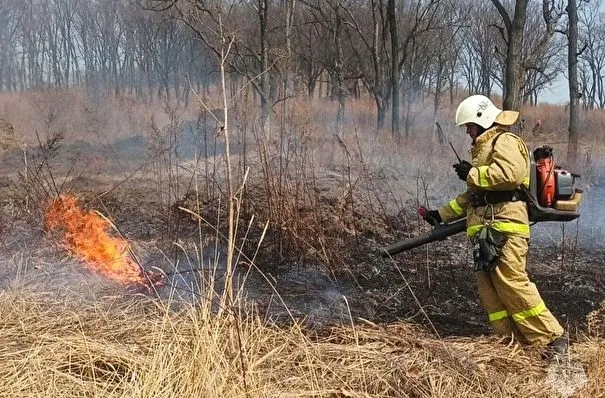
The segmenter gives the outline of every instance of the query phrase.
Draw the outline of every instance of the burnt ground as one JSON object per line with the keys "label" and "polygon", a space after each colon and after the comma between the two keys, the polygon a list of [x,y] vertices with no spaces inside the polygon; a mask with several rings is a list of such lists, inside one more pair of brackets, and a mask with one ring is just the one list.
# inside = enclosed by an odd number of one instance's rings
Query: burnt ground
{"label": "burnt ground", "polygon": [[[348,323],[361,318],[377,323],[386,323],[402,320],[420,324],[442,336],[475,336],[489,333],[486,317],[477,297],[470,255],[471,249],[465,237],[460,234],[442,242],[436,242],[384,259],[380,257],[375,237],[365,236],[342,244],[355,247],[346,267],[335,273],[313,263],[305,263],[303,256],[274,265],[269,256],[259,256],[258,269],[241,266],[236,276],[237,281],[245,280],[242,291],[266,318],[281,322],[293,316],[304,320],[312,328],[338,323]],[[605,248],[575,249],[531,240],[528,271],[550,309],[571,332],[586,330],[586,316],[605,300]],[[76,185],[68,187],[90,207],[96,207],[111,215],[123,234],[131,240],[145,269],[162,269],[166,272],[202,268],[193,254],[169,252],[173,235],[167,224],[175,225],[175,220],[167,216],[167,210],[154,200],[153,189],[134,189],[134,181],[123,185],[99,199],[94,198],[101,191],[99,181],[81,178]],[[60,268],[78,269],[76,259],[66,260],[66,254],[43,232],[41,219],[35,219],[35,211],[20,211],[19,191],[14,179],[4,178],[0,188],[1,215],[0,219],[2,276],[2,286],[9,286],[6,280],[16,274],[7,270],[17,257],[29,259],[21,262],[18,273],[39,281],[47,279]],[[180,228],[179,244],[186,248],[188,240],[197,241],[197,223],[188,218],[179,218]],[[190,285],[195,273],[177,273],[168,282],[166,289],[177,285],[181,292]],[[79,269],[77,280],[83,291],[99,285],[98,277],[91,278],[91,284],[86,284],[86,271]],[[222,252],[223,248],[211,244],[203,256],[210,259],[216,251]],[[108,294],[129,291],[115,285]],[[218,263],[217,276],[220,281],[224,271]],[[196,292],[182,296],[187,300],[196,298]],[[381,238],[382,245],[394,243]]]}
{"label": "burnt ground", "polygon": [[[396,255],[391,259],[374,258],[367,262],[360,262],[350,269],[349,276],[344,275],[339,281],[331,282],[308,269],[295,267],[276,278],[282,296],[290,308],[304,316],[312,326],[336,322],[350,322],[349,316],[362,318],[377,323],[387,323],[399,320],[404,320],[422,325],[441,336],[476,336],[490,333],[485,313],[480,304],[476,291],[469,246],[464,236],[455,236],[443,242],[436,242]],[[566,248],[566,252],[555,246],[531,244],[528,262],[528,272],[532,281],[536,284],[547,306],[572,335],[587,330],[587,315],[600,307],[600,303],[605,299],[605,251],[596,249],[574,251]]]}
{"label": "burnt ground", "polygon": [[[457,236],[445,242],[431,243],[424,247],[396,255],[391,268],[387,262],[381,272],[366,280],[377,306],[376,311],[377,319],[387,322],[394,319],[408,319],[430,327],[431,322],[440,336],[470,336],[490,333],[486,318],[477,296],[470,254],[471,249],[463,236]],[[605,251],[596,249],[586,250],[562,250],[555,246],[531,244],[528,259],[528,272],[532,281],[536,284],[546,304],[564,326],[571,331],[586,330],[586,316],[600,306],[601,301],[605,299]]]}

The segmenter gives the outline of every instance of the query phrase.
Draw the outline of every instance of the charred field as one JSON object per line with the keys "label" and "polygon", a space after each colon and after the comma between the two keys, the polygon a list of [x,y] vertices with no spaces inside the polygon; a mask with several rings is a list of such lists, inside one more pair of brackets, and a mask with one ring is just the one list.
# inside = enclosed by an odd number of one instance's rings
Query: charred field
{"label": "charred field", "polygon": [[[96,140],[81,135],[82,126],[62,125],[55,119],[42,119],[40,130],[15,122],[16,137],[0,154],[0,297],[4,327],[0,328],[1,396],[116,396],[164,397],[179,396],[263,397],[267,396],[394,397],[571,396],[557,383],[562,380],[580,398],[603,394],[605,252],[602,205],[605,198],[597,154],[585,155],[583,215],[578,222],[534,226],[527,269],[551,311],[566,325],[573,343],[573,361],[556,370],[541,359],[539,351],[491,335],[476,293],[469,244],[461,234],[384,259],[380,247],[428,231],[414,210],[420,204],[436,207],[459,190],[443,147],[435,146],[428,152],[420,140],[393,142],[386,132],[364,133],[361,104],[346,136],[338,137],[323,127],[320,110],[332,105],[299,103],[280,116],[272,137],[265,137],[240,119],[232,133],[231,174],[225,170],[226,143],[215,125],[197,111],[165,107],[165,115],[139,121],[139,134],[102,133],[109,126],[95,125]],[[78,252],[76,248],[94,249],[106,241],[90,236],[107,233],[136,275],[162,275],[162,283],[135,282]],[[83,233],[82,240],[67,239],[69,227],[50,228],[48,206],[60,196],[77,200],[77,216],[94,218],[74,224]],[[229,249],[229,178],[234,190],[233,248]],[[468,144],[453,129],[447,132],[458,149]],[[252,112],[236,109],[237,118]],[[557,140],[555,133],[540,140]]]}

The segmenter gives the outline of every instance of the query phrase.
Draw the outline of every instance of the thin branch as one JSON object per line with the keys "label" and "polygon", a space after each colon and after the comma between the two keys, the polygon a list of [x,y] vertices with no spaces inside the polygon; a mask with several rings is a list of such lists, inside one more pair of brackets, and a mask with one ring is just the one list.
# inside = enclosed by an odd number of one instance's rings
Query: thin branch
{"label": "thin branch", "polygon": [[502,18],[506,28],[508,32],[510,32],[512,28],[512,23],[510,17],[508,13],[502,4],[499,0],[491,0],[491,1],[498,11]]}

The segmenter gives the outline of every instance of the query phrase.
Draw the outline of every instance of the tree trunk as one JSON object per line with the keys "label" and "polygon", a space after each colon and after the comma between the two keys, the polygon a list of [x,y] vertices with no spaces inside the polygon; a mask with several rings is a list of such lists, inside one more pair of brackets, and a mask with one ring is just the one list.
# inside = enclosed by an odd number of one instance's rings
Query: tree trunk
{"label": "tree trunk", "polygon": [[520,110],[524,75],[524,69],[522,63],[523,38],[528,0],[517,0],[516,3],[514,17],[508,35],[509,44],[507,50],[505,93],[503,108],[507,110]]}
{"label": "tree trunk", "polygon": [[409,135],[411,127],[411,104],[413,100],[412,94],[413,90],[413,83],[409,80],[409,86],[405,87],[404,96],[405,100],[404,105],[405,109],[404,116],[404,125],[405,139],[409,138]]}
{"label": "tree trunk", "polygon": [[[312,100],[313,98],[314,100],[314,95],[316,83],[316,80],[310,80],[307,84],[307,86],[308,98]],[[321,93],[320,96],[321,98]]]}
{"label": "tree trunk", "polygon": [[336,1],[334,8],[336,21],[334,30],[336,50],[336,58],[334,66],[336,77],[338,103],[337,120],[337,134],[342,137],[343,132],[345,107],[345,101],[346,89],[344,85],[344,57],[342,45],[342,36],[343,24],[340,7],[340,1]]}
{"label": "tree trunk", "polygon": [[377,108],[377,127],[379,130],[385,128],[386,110],[385,102],[382,96],[375,96],[375,100]]}
{"label": "tree trunk", "polygon": [[292,65],[292,30],[294,18],[294,10],[296,6],[296,0],[289,0],[286,4],[286,25],[285,35],[286,45],[287,65],[284,71],[284,77],[283,81],[284,87],[284,97],[288,97],[293,90],[290,71],[293,70]]}
{"label": "tree trunk", "polygon": [[577,74],[577,60],[578,52],[577,48],[578,32],[578,20],[576,0],[568,0],[567,10],[568,16],[568,64],[569,84],[570,100],[569,113],[570,111],[567,157],[568,162],[572,164],[576,162],[577,158],[578,144],[578,106],[579,96]]}
{"label": "tree trunk", "polygon": [[[438,112],[440,103],[441,93],[441,89],[443,78],[443,62],[440,55],[438,58],[437,69],[434,98],[433,105],[433,131],[436,132],[437,125],[438,119]],[[443,145],[441,134],[437,134],[438,142]]]}
{"label": "tree trunk", "polygon": [[391,46],[391,85],[392,105],[392,129],[391,133],[393,138],[400,138],[400,119],[399,112],[400,102],[398,85],[399,79],[399,69],[398,65],[399,55],[399,47],[397,27],[395,1],[393,0],[388,0],[387,7],[387,16],[389,25]]}
{"label": "tree trunk", "polygon": [[524,69],[522,60],[523,46],[523,38],[527,12],[528,0],[516,0],[513,20],[511,21],[509,15],[499,0],[491,0],[500,14],[502,18],[507,31],[507,37],[508,41],[507,46],[506,69],[505,74],[503,108],[506,110],[519,110],[522,98],[522,92],[524,84]]}
{"label": "tree trunk", "polygon": [[267,31],[268,19],[268,7],[267,0],[258,0],[258,9],[260,32],[260,52],[261,62],[260,81],[261,91],[260,95],[261,107],[261,124],[263,133],[268,135],[270,120],[270,95],[269,66],[268,43]]}

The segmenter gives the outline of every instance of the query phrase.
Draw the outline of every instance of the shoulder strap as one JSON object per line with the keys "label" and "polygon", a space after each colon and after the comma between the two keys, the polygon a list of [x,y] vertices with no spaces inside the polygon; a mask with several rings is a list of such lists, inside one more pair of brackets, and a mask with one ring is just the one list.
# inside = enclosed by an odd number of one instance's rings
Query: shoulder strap
{"label": "shoulder strap", "polygon": [[[526,143],[522,140],[523,139],[512,132],[508,131],[505,131],[500,133],[496,136],[492,142],[492,153],[494,152],[496,143],[497,141],[502,135],[507,134],[513,135],[516,138],[521,142],[527,152],[527,164],[528,170],[531,170],[531,157],[532,155],[528,148]],[[522,187],[526,185],[522,184]],[[528,195],[531,197],[531,194]]]}
{"label": "shoulder strap", "polygon": [[492,152],[495,148],[495,144],[496,146],[497,141],[500,137],[502,135],[506,133],[507,132],[503,132],[496,135],[496,136],[492,142]]}
{"label": "shoulder strap", "polygon": [[514,137],[519,138],[517,135],[512,132],[506,131],[500,133],[493,139],[492,144],[492,152],[495,148],[495,144],[496,146],[497,141],[502,135],[507,134],[513,135]]}

